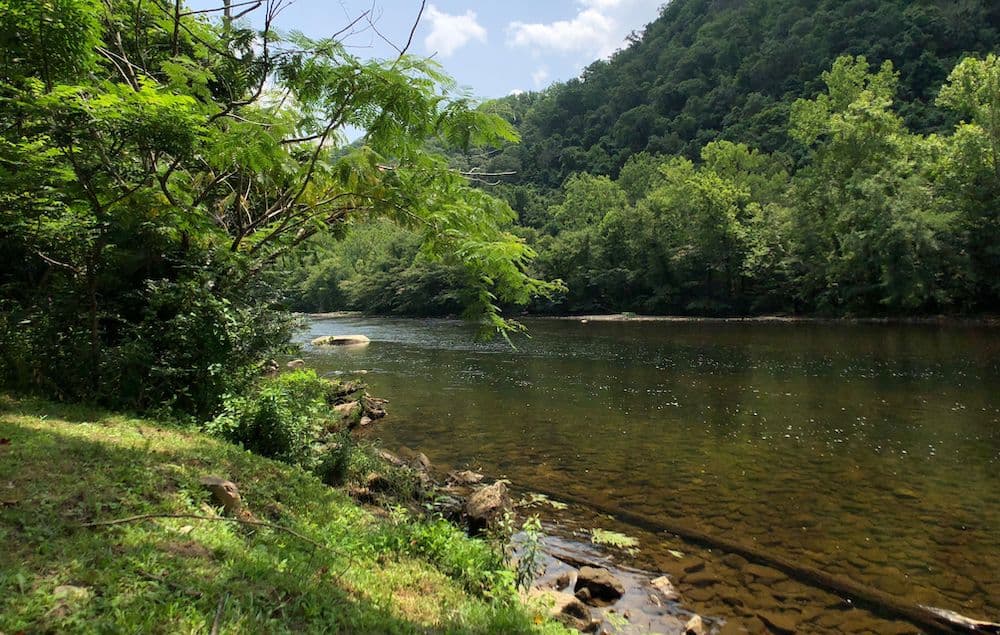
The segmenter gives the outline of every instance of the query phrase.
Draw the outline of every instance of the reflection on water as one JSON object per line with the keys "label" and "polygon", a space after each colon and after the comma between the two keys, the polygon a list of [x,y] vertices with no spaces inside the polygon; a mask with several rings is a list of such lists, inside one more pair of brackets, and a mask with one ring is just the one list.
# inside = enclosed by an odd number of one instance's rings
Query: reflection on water
{"label": "reflection on water", "polygon": [[648,516],[680,520],[704,530],[743,540],[914,601],[985,617],[1000,613],[1000,331],[986,327],[664,322],[623,323],[528,320],[531,339],[518,338],[516,352],[502,342],[477,344],[471,327],[460,322],[339,318],[312,322],[304,342],[318,335],[362,333],[373,339],[368,348],[326,351],[307,349],[310,364],[325,372],[367,369],[373,390],[391,400],[391,417],[379,432],[387,446],[419,446],[439,465],[470,465],[525,485],[560,491]]}

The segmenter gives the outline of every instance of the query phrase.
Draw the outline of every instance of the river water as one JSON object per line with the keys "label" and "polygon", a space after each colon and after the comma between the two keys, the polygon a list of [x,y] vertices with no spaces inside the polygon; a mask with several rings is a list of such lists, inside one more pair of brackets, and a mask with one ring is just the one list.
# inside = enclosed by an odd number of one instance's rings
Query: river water
{"label": "river water", "polygon": [[[1000,618],[1000,329],[978,326],[880,325],[800,323],[527,320],[530,338],[516,337],[517,351],[501,341],[476,343],[472,326],[449,320],[405,320],[344,317],[312,320],[301,341],[321,335],[362,333],[373,340],[369,347],[319,350],[306,345],[304,358],[321,373],[364,371],[374,393],[390,399],[390,416],[377,430],[386,448],[419,447],[437,465],[503,475],[524,488],[566,493],[604,508],[613,507],[747,543],[808,566],[841,575],[914,603],[946,608],[978,618]],[[739,560],[699,549],[671,536],[649,533],[597,513],[563,521],[570,531],[598,525],[640,538],[635,564],[671,574],[685,598],[699,610],[725,618],[751,632],[762,631],[769,619],[803,632],[911,632],[905,624],[886,622],[790,580],[748,575]],[[690,568],[691,553],[708,565]]]}

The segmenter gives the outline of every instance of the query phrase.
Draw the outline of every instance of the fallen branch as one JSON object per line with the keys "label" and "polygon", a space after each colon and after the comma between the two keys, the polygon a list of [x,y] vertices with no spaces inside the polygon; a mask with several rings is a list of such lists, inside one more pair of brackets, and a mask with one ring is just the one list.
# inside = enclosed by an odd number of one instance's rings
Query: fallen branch
{"label": "fallen branch", "polygon": [[228,522],[246,525],[264,527],[285,532],[320,549],[326,550],[341,555],[334,550],[290,528],[280,525],[263,521],[215,516],[208,516],[192,514],[143,514],[134,516],[106,521],[100,521],[80,524],[84,527],[91,527],[110,526],[140,522],[145,520],[169,518],[202,520],[216,522]]}
{"label": "fallen branch", "polygon": [[660,521],[619,508],[599,505],[575,496],[533,488],[531,490],[545,495],[554,500],[559,500],[595,510],[614,517],[634,526],[656,533],[667,533],[675,535],[689,542],[739,555],[749,560],[774,568],[804,583],[850,599],[856,604],[865,606],[877,614],[889,615],[903,619],[930,632],[941,633],[967,633],[1000,634],[1000,624],[972,619],[947,610],[921,605],[913,605],[880,590],[857,583],[847,578],[821,571],[743,543],[717,536],[671,521]]}
{"label": "fallen branch", "polygon": [[220,598],[215,614],[211,630],[209,635],[218,635],[222,616],[229,594],[225,593]]}

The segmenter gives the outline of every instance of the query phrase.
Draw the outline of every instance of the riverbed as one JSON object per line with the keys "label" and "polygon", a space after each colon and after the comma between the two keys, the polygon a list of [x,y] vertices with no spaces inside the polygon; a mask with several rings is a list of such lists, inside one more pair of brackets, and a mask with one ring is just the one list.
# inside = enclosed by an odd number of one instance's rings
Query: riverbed
{"label": "riverbed", "polygon": [[[367,348],[304,349],[306,362],[323,374],[363,372],[374,393],[390,399],[390,416],[376,432],[387,448],[417,447],[439,466],[476,469],[526,488],[570,495],[601,508],[619,508],[652,520],[664,519],[735,540],[878,589],[912,603],[941,607],[979,618],[1000,618],[1000,328],[978,325],[526,320],[530,336],[477,344],[473,327],[458,321],[339,317],[312,320],[301,341],[321,335],[359,333],[373,340]],[[765,612],[804,632],[910,632],[904,623],[883,621],[832,596],[780,576],[761,579],[725,553],[704,551],[672,536],[651,533],[594,512],[580,511],[559,521],[571,533],[601,525],[639,538],[635,565],[671,574],[683,595],[701,612],[726,618],[754,633],[766,627]],[[693,557],[704,565],[687,572]]]}

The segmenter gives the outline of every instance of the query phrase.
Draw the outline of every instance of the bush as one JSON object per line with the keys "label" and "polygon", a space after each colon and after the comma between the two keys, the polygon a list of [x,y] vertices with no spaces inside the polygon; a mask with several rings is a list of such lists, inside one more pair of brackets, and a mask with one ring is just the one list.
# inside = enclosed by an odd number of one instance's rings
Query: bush
{"label": "bush", "polygon": [[320,378],[311,370],[301,370],[281,375],[274,379],[262,381],[256,390],[247,395],[230,397],[226,400],[223,412],[205,427],[209,432],[241,445],[251,452],[308,468],[317,467],[319,460],[313,448],[322,433],[327,412],[327,398],[332,388],[330,382]]}

